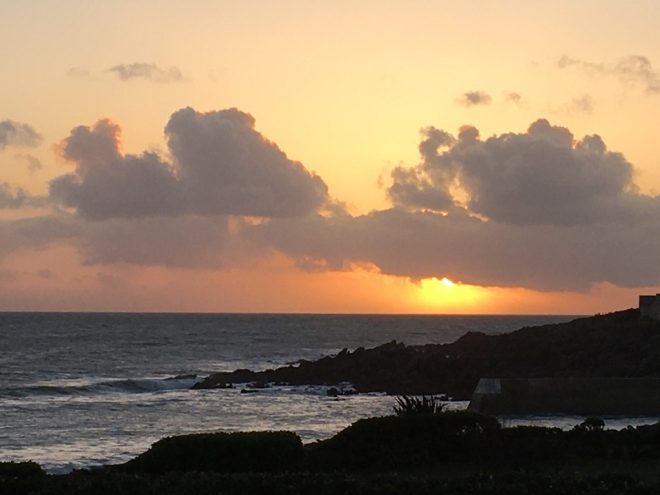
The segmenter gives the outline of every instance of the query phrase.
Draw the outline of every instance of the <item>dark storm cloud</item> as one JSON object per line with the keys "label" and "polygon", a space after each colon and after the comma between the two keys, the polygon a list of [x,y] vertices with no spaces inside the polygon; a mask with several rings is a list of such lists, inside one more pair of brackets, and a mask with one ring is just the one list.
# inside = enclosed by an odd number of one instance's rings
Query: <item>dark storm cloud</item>
{"label": "dark storm cloud", "polygon": [[462,105],[467,107],[479,105],[486,105],[490,104],[492,100],[491,96],[487,93],[480,91],[470,91],[466,92],[457,99],[457,102]]}
{"label": "dark storm cloud", "polygon": [[613,64],[596,63],[573,58],[563,55],[556,64],[560,69],[569,68],[576,68],[592,76],[613,76],[625,83],[632,84],[638,84],[645,88],[645,91],[650,94],[660,94],[660,74],[654,69],[650,60],[646,57],[639,55],[633,55],[622,58]]}
{"label": "dark storm cloud", "polygon": [[42,139],[40,134],[28,124],[16,122],[11,120],[0,121],[0,150],[1,150],[8,146],[14,146],[35,147],[39,145]]}
{"label": "dark storm cloud", "polygon": [[173,67],[163,69],[152,63],[135,62],[130,64],[122,64],[111,67],[108,71],[113,72],[117,75],[120,80],[125,81],[136,79],[142,79],[154,82],[165,83],[181,82],[184,78],[182,73],[179,68]]}
{"label": "dark storm cloud", "polygon": [[186,108],[172,114],[165,130],[173,163],[166,162],[155,154],[146,152],[140,155],[123,155],[119,148],[119,127],[107,120],[100,121],[92,127],[81,126],[74,129],[62,145],[63,156],[77,165],[75,172],[55,178],[50,184],[50,196],[64,206],[75,208],[84,218],[97,219],[184,215],[214,216],[224,214],[270,217],[305,215],[327,202],[327,185],[317,176],[307,171],[302,164],[291,160],[273,143],[266,139],[254,129],[254,120],[250,115],[234,109],[205,113]]}

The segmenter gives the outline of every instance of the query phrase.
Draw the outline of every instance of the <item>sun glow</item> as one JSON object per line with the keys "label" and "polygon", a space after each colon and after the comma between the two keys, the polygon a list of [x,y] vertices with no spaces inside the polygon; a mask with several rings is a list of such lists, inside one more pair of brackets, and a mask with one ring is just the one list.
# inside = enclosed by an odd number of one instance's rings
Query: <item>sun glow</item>
{"label": "sun glow", "polygon": [[439,279],[435,277],[431,278],[422,279],[419,284],[420,297],[427,305],[432,306],[440,310],[449,311],[454,311],[458,310],[462,312],[473,307],[477,310],[477,305],[481,303],[487,292],[485,288],[455,282],[446,277]]}

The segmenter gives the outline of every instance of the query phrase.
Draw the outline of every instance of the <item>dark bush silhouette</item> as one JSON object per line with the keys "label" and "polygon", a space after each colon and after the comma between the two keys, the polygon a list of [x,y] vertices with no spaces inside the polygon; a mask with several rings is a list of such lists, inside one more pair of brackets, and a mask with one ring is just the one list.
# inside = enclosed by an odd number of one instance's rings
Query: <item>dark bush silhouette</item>
{"label": "dark bush silhouette", "polygon": [[25,462],[0,462],[0,477],[5,478],[23,478],[35,476],[44,476],[45,473],[39,464],[32,461]]}
{"label": "dark bush silhouette", "polygon": [[0,494],[23,495],[38,493],[46,481],[46,474],[38,464],[29,460],[28,462],[0,462]]}
{"label": "dark bush silhouette", "polygon": [[419,397],[404,395],[396,398],[396,405],[393,407],[395,414],[399,416],[417,414],[436,414],[442,412],[444,408],[444,404],[439,397],[433,396],[423,396]]}
{"label": "dark bush silhouette", "polygon": [[206,471],[227,473],[244,472],[280,472],[297,469],[304,453],[300,438],[294,433],[285,431],[273,432],[263,432],[214,433],[204,434],[195,434],[164,438],[156,443],[145,453],[123,465],[123,469],[134,472],[160,473],[174,471]]}
{"label": "dark bush silhouette", "polygon": [[316,470],[339,469],[376,469],[403,468],[413,466],[425,466],[440,462],[457,462],[479,457],[480,444],[488,441],[501,428],[497,419],[466,411],[456,411],[431,414],[412,414],[364,419],[358,421],[330,439],[307,446],[309,467]]}
{"label": "dark bush silhouette", "polygon": [[583,422],[573,428],[577,430],[588,431],[601,431],[604,429],[605,423],[603,419],[598,417],[587,417]]}

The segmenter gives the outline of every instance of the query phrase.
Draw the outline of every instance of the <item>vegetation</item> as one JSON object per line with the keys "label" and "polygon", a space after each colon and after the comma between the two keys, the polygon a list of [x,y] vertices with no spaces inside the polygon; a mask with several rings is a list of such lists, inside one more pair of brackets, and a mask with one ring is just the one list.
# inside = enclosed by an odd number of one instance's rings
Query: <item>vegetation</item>
{"label": "vegetation", "polygon": [[80,471],[64,476],[46,476],[35,463],[0,463],[0,494],[22,495],[85,494],[148,494],[152,495],[189,494],[308,494],[319,495],[340,493],[491,494],[643,494],[660,493],[660,424],[608,431],[600,418],[589,418],[568,432],[556,428],[526,427],[502,428],[497,419],[469,412],[443,411],[434,413],[423,412],[360,420],[328,440],[303,445],[295,434],[287,432],[220,433],[169,437],[156,443],[146,452],[126,464],[92,471]]}
{"label": "vegetation", "polygon": [[400,416],[416,414],[436,414],[442,412],[444,408],[444,404],[439,397],[433,396],[423,396],[419,397],[403,395],[396,398],[396,404],[394,407],[394,411],[396,415]]}
{"label": "vegetation", "polygon": [[301,440],[295,433],[283,431],[250,432],[193,434],[165,438],[155,443],[148,451],[122,466],[124,470],[131,472],[162,473],[176,471],[204,471],[228,473],[241,472],[279,472],[299,469],[299,465],[304,454]]}

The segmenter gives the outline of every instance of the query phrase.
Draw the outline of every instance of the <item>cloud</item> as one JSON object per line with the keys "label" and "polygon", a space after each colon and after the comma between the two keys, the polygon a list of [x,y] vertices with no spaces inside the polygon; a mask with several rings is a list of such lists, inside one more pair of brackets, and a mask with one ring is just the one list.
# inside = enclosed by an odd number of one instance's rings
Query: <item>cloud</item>
{"label": "cloud", "polygon": [[66,75],[70,77],[74,77],[81,78],[88,77],[90,74],[88,69],[79,67],[72,67],[67,70]]}
{"label": "cloud", "polygon": [[614,228],[603,223],[585,226],[529,225],[508,224],[475,218],[460,210],[454,210],[445,215],[427,211],[415,211],[393,208],[357,217],[289,219],[278,219],[256,227],[252,234],[262,243],[271,243],[275,248],[299,261],[298,266],[309,265],[337,270],[349,268],[351,263],[372,263],[384,273],[417,279],[444,276],[467,283],[485,286],[525,287],[539,290],[580,291],[589,289],[593,283],[606,282],[627,287],[657,285],[660,281],[660,222],[655,218],[643,223],[623,223]]}
{"label": "cloud", "polygon": [[8,146],[14,146],[35,147],[39,145],[42,139],[40,134],[29,125],[24,123],[20,123],[10,120],[0,121],[0,150],[1,150]]}
{"label": "cloud", "polygon": [[15,158],[25,161],[27,165],[28,171],[31,173],[35,173],[43,168],[41,161],[36,157],[30,154],[26,153],[16,154]]}
{"label": "cloud", "polygon": [[330,200],[324,183],[254,130],[254,119],[235,109],[203,114],[188,108],[175,113],[166,127],[170,161],[152,154],[126,155],[119,148],[119,128],[108,120],[91,127],[77,127],[62,144],[62,154],[76,164],[76,170],[51,182],[51,194],[77,211],[73,213],[18,222],[0,222],[0,239],[10,239],[10,245],[0,245],[0,255],[14,249],[65,242],[76,246],[85,265],[156,265],[183,268],[225,269],[278,252],[290,257],[301,270],[347,270],[356,263],[368,263],[387,274],[417,279],[444,276],[470,284],[561,291],[582,291],[603,282],[625,287],[660,285],[660,197],[641,194],[633,181],[634,169],[622,154],[610,150],[598,135],[576,138],[568,129],[539,118],[525,131],[482,138],[476,128],[466,125],[455,135],[433,127],[423,129],[419,149],[421,160],[416,166],[395,168],[387,191],[393,207],[353,217],[342,208],[329,209]]}
{"label": "cloud", "polygon": [[267,217],[304,215],[320,207],[328,201],[327,186],[318,176],[307,171],[301,163],[290,160],[279,148],[255,130],[253,117],[236,109],[203,113],[186,108],[173,113],[165,129],[170,153],[173,158],[171,164],[150,151],[139,155],[123,155],[119,147],[120,128],[109,120],[98,121],[93,127],[82,126],[75,128],[61,146],[63,157],[77,164],[74,172],[56,178],[50,182],[50,196],[64,206],[74,208],[83,216],[92,219],[187,215],[213,216],[226,214]]}
{"label": "cloud", "polygon": [[574,98],[566,107],[569,113],[582,113],[587,115],[591,115],[594,111],[595,106],[594,99],[588,95],[584,95],[577,98]]}
{"label": "cloud", "polygon": [[180,82],[184,80],[183,75],[179,68],[173,67],[163,69],[152,63],[135,62],[130,64],[122,64],[111,67],[108,71],[113,72],[117,75],[120,80],[125,81],[136,79],[142,79],[159,83],[169,83]]}
{"label": "cloud", "polygon": [[256,240],[294,258],[299,266],[340,270],[356,262],[373,264],[385,273],[414,279],[444,276],[476,285],[526,287],[541,290],[587,290],[592,284],[604,282],[629,287],[660,284],[660,197],[641,195],[632,181],[633,168],[620,153],[608,151],[602,139],[595,135],[576,140],[569,130],[539,119],[525,133],[508,133],[482,140],[474,127],[462,127],[457,137],[433,127],[424,130],[420,146],[421,164],[411,168],[399,167],[393,171],[389,195],[396,207],[359,216],[337,215],[333,217],[311,216],[300,219],[277,219],[249,228]]}
{"label": "cloud", "polygon": [[61,217],[51,215],[15,220],[0,220],[0,254],[0,258],[12,252],[28,249],[42,249],[55,242],[62,241],[73,241],[80,235],[80,226],[70,218],[65,216]]}
{"label": "cloud", "polygon": [[17,209],[22,207],[26,203],[28,196],[24,190],[20,188],[12,188],[8,183],[0,183],[0,209]]}
{"label": "cloud", "polygon": [[466,92],[457,99],[457,103],[462,105],[468,107],[479,105],[486,105],[490,104],[492,100],[491,96],[487,93],[480,91],[470,91]]}
{"label": "cloud", "polygon": [[177,217],[173,218],[159,217],[160,218],[116,219],[99,222],[86,222],[81,227],[81,231],[76,241],[82,255],[84,264],[90,265],[124,263],[139,265],[155,265],[192,268],[196,267],[219,268],[231,257],[224,248],[230,241],[229,220],[225,217]]}
{"label": "cloud", "polygon": [[39,196],[34,196],[29,194],[23,189],[19,187],[15,187],[5,182],[0,182],[0,210],[5,209],[19,209],[28,206],[44,206],[47,202],[47,198]]}
{"label": "cloud", "polygon": [[505,101],[511,103],[518,105],[522,104],[523,102],[522,96],[520,93],[516,92],[505,92],[504,95]]}
{"label": "cloud", "polygon": [[[460,203],[450,192],[455,188],[461,189],[466,196],[465,205],[470,212],[495,221],[519,224],[579,225],[609,218],[632,218],[649,203],[656,205],[657,201],[638,195],[632,182],[633,168],[620,153],[608,151],[601,138],[595,134],[576,141],[568,129],[551,125],[547,120],[541,119],[533,123],[525,133],[508,133],[481,140],[477,128],[463,127],[456,138],[436,129],[426,130],[424,143],[429,142],[429,136],[438,133],[446,136],[442,142],[431,141],[431,146],[421,146],[422,163],[411,169],[400,167],[393,171],[392,180],[388,193],[394,204],[409,208],[422,208],[439,211]],[[440,196],[445,198],[444,205],[432,200]],[[406,188],[406,196],[400,193],[401,188]]]}
{"label": "cloud", "polygon": [[610,76],[618,78],[622,83],[637,85],[641,85],[648,94],[660,94],[660,74],[653,68],[652,64],[648,58],[640,55],[633,55],[622,58],[612,64],[596,63],[573,58],[563,55],[556,64],[560,69],[571,68],[575,68],[582,71],[591,76]]}

